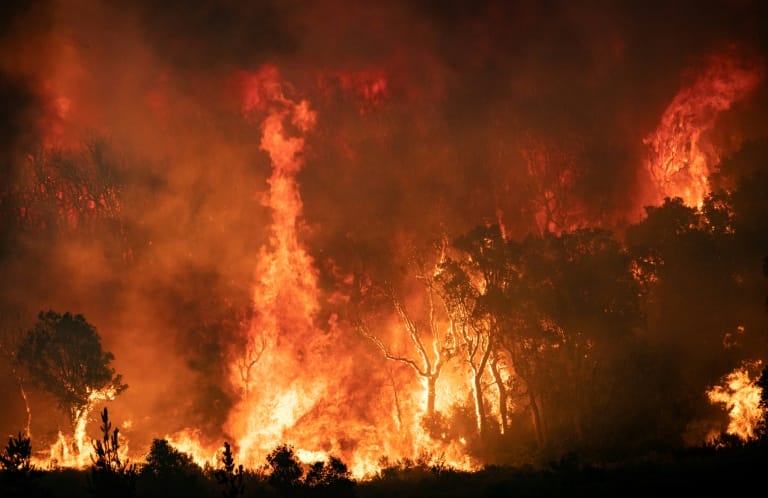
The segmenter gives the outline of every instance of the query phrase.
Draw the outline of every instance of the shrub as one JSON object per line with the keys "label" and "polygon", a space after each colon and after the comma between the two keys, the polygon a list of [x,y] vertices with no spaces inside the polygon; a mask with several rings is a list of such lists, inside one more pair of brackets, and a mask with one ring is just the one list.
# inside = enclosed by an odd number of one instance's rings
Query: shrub
{"label": "shrub", "polygon": [[201,473],[202,469],[195,463],[190,455],[182,452],[173,447],[166,439],[154,439],[141,471],[143,476],[164,477],[187,476],[192,476]]}
{"label": "shrub", "polygon": [[119,498],[133,496],[137,476],[135,465],[121,459],[119,452],[119,431],[116,427],[111,433],[111,424],[108,417],[108,411],[105,407],[101,415],[102,423],[101,429],[103,434],[102,440],[92,441],[94,452],[91,457],[92,461],[91,472],[89,480],[89,489],[94,496],[101,497]]}
{"label": "shrub", "polygon": [[20,431],[16,437],[9,437],[9,441],[2,454],[0,454],[0,465],[5,473],[28,475],[33,469],[31,462],[31,438],[23,436]]}
{"label": "shrub", "polygon": [[234,498],[243,494],[245,486],[243,481],[244,477],[244,473],[242,464],[236,467],[229,442],[225,442],[222,457],[223,468],[216,471],[214,475],[219,485],[223,487],[222,494],[223,498]]}
{"label": "shrub", "polygon": [[275,448],[267,457],[267,462],[271,471],[268,478],[268,483],[277,488],[283,490],[299,486],[303,471],[301,464],[295,455],[293,447],[287,444],[283,444]]}
{"label": "shrub", "polygon": [[312,491],[315,496],[342,497],[350,497],[355,495],[355,484],[347,467],[341,460],[335,457],[330,457],[326,463],[321,461],[311,464],[308,472],[305,478],[304,482]]}

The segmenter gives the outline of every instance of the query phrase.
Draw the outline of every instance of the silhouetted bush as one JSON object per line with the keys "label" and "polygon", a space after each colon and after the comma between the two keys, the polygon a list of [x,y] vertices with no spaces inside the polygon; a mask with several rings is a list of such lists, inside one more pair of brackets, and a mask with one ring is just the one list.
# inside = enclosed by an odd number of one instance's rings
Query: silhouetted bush
{"label": "silhouetted bush", "polygon": [[298,459],[295,455],[293,447],[287,444],[283,444],[275,448],[267,457],[267,463],[270,470],[268,478],[269,484],[283,492],[289,491],[297,487],[301,484],[300,480],[303,474],[303,469]]}
{"label": "silhouetted bush", "polygon": [[330,457],[326,463],[321,461],[311,464],[303,483],[309,488],[311,494],[315,496],[326,497],[349,497],[356,496],[355,489],[355,483],[346,465],[339,459],[335,457]]}
{"label": "silhouetted bush", "polygon": [[103,436],[102,440],[93,441],[94,455],[91,456],[92,462],[89,489],[93,495],[99,497],[120,498],[133,496],[137,477],[136,466],[129,463],[127,459],[123,461],[120,456],[119,430],[116,428],[111,432],[112,425],[109,421],[107,408],[104,408],[101,415],[102,422],[101,429]]}
{"label": "silhouetted bush", "polygon": [[45,495],[39,490],[35,477],[39,476],[31,462],[32,448],[30,439],[19,432],[17,436],[9,437],[7,445],[0,456],[0,496],[21,496],[29,498]]}
{"label": "silhouetted bush", "polygon": [[407,457],[393,461],[384,455],[378,460],[379,470],[378,479],[413,479],[430,478],[454,471],[447,463],[443,454],[436,454],[423,450],[415,460]]}
{"label": "silhouetted bush", "polygon": [[240,496],[244,493],[244,473],[242,464],[236,467],[229,442],[225,442],[222,457],[223,468],[216,471],[213,475],[221,487],[223,487],[222,494],[223,498],[233,498]]}
{"label": "silhouetted bush", "polygon": [[173,477],[181,475],[194,477],[203,471],[193,460],[191,456],[176,449],[166,439],[154,439],[141,470],[142,476],[165,477]]}
{"label": "silhouetted bush", "polygon": [[0,454],[0,466],[4,472],[20,475],[29,475],[34,467],[31,463],[31,439],[20,432],[16,437],[9,437],[9,441],[2,454]]}
{"label": "silhouetted bush", "polygon": [[203,496],[199,484],[203,477],[203,470],[193,461],[191,456],[176,449],[166,439],[154,439],[140,472],[139,493],[141,497],[196,496]]}

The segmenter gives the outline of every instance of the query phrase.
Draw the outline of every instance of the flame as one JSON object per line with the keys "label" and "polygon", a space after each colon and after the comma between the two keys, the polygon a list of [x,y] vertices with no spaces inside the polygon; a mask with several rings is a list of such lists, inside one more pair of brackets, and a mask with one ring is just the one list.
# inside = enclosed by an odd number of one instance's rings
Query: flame
{"label": "flame", "polygon": [[[100,401],[110,401],[115,399],[116,393],[114,387],[90,392],[87,405],[78,411],[75,419],[73,435],[69,437],[59,431],[55,442],[50,446],[48,459],[35,459],[35,464],[39,466],[83,468],[91,464],[91,443],[86,431],[89,417],[96,403]],[[120,447],[119,451],[121,458],[126,458],[128,454],[128,448],[125,444]]]}
{"label": "flame", "polygon": [[750,377],[750,370],[759,370],[760,360],[742,365],[725,377],[722,385],[716,385],[706,393],[711,403],[723,403],[728,411],[730,420],[726,432],[731,435],[735,435],[745,441],[755,438],[755,431],[764,414],[764,410],[760,405],[762,390],[756,383],[757,379]]}
{"label": "flame", "polygon": [[172,435],[167,435],[163,438],[177,450],[190,456],[194,462],[202,468],[209,467],[217,467],[220,456],[220,448],[209,448],[201,442],[201,436],[198,430],[185,429]]}
{"label": "flame", "polygon": [[645,168],[650,176],[655,191],[647,203],[658,204],[666,197],[681,197],[688,206],[700,207],[709,191],[708,179],[720,159],[720,153],[706,134],[714,128],[719,113],[729,109],[736,103],[746,98],[762,79],[761,71],[755,65],[743,64],[735,57],[727,54],[712,57],[708,67],[691,85],[684,88],[676,95],[664,112],[658,127],[642,140],[649,150]]}
{"label": "flame", "polygon": [[232,381],[241,387],[242,399],[230,418],[230,432],[236,435],[241,462],[252,462],[270,450],[284,438],[285,431],[293,427],[302,416],[312,409],[323,394],[325,386],[321,378],[300,377],[283,384],[277,382],[275,372],[299,372],[303,371],[302,356],[309,351],[294,352],[285,346],[297,339],[311,349],[313,341],[314,318],[319,308],[316,271],[313,260],[299,241],[298,231],[303,207],[296,177],[302,166],[303,136],[291,136],[286,128],[288,123],[301,134],[309,132],[315,124],[316,116],[305,99],[297,102],[286,97],[276,69],[270,66],[248,76],[242,109],[246,116],[266,108],[267,114],[261,124],[261,149],[269,154],[273,170],[268,182],[269,190],[263,203],[273,211],[269,244],[261,249],[255,273],[256,279],[253,294],[254,317],[249,326],[246,339],[246,353],[235,362],[239,367],[232,370]]}
{"label": "flame", "polygon": [[[269,452],[282,443],[293,444],[299,459],[307,463],[324,459],[330,455],[342,457],[354,475],[359,477],[376,472],[381,455],[407,455],[414,449],[445,455],[445,461],[458,468],[470,468],[472,464],[462,444],[432,440],[421,426],[425,389],[417,381],[406,386],[394,385],[396,401],[382,410],[374,425],[344,415],[332,402],[342,390],[344,364],[332,364],[326,360],[333,339],[315,323],[321,305],[316,264],[300,240],[303,206],[297,176],[304,165],[305,136],[314,128],[317,118],[308,101],[288,97],[289,89],[273,66],[266,66],[254,73],[241,75],[243,94],[241,110],[247,120],[260,121],[260,147],[270,158],[272,172],[262,201],[272,212],[268,243],[261,248],[254,273],[253,316],[245,331],[245,348],[234,352],[229,380],[240,390],[240,400],[230,413],[224,432],[231,435],[239,461],[247,466],[259,466]],[[187,431],[167,438],[181,450],[191,454],[198,463],[212,463],[218,449],[207,448],[194,433]],[[371,79],[371,88],[363,94],[371,99],[386,89],[385,83]],[[403,433],[402,437],[390,437],[389,433]]]}

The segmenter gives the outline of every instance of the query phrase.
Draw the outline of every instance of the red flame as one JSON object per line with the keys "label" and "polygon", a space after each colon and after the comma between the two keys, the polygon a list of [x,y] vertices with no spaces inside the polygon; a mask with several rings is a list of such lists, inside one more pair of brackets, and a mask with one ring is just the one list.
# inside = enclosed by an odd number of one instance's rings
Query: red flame
{"label": "red flame", "polygon": [[666,197],[681,197],[689,206],[700,206],[709,191],[708,179],[720,159],[720,153],[707,135],[714,127],[720,113],[729,109],[736,103],[746,98],[759,83],[762,76],[761,72],[754,64],[744,64],[732,55],[720,55],[712,57],[705,71],[689,86],[685,87],[676,95],[663,114],[659,126],[642,141],[649,148],[646,169],[652,179],[654,191],[646,204],[657,204]]}

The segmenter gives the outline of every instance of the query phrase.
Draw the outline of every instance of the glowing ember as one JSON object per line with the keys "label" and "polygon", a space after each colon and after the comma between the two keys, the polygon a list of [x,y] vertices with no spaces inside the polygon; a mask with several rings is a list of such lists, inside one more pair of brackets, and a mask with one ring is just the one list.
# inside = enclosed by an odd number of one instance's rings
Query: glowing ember
{"label": "glowing ember", "polygon": [[725,376],[723,385],[715,386],[707,392],[710,402],[724,404],[729,413],[730,421],[726,430],[728,434],[735,435],[746,441],[755,437],[755,430],[759,422],[764,417],[763,408],[759,406],[762,390],[756,383],[756,379],[750,377],[750,370],[756,370],[762,362],[758,361],[744,365]]}

